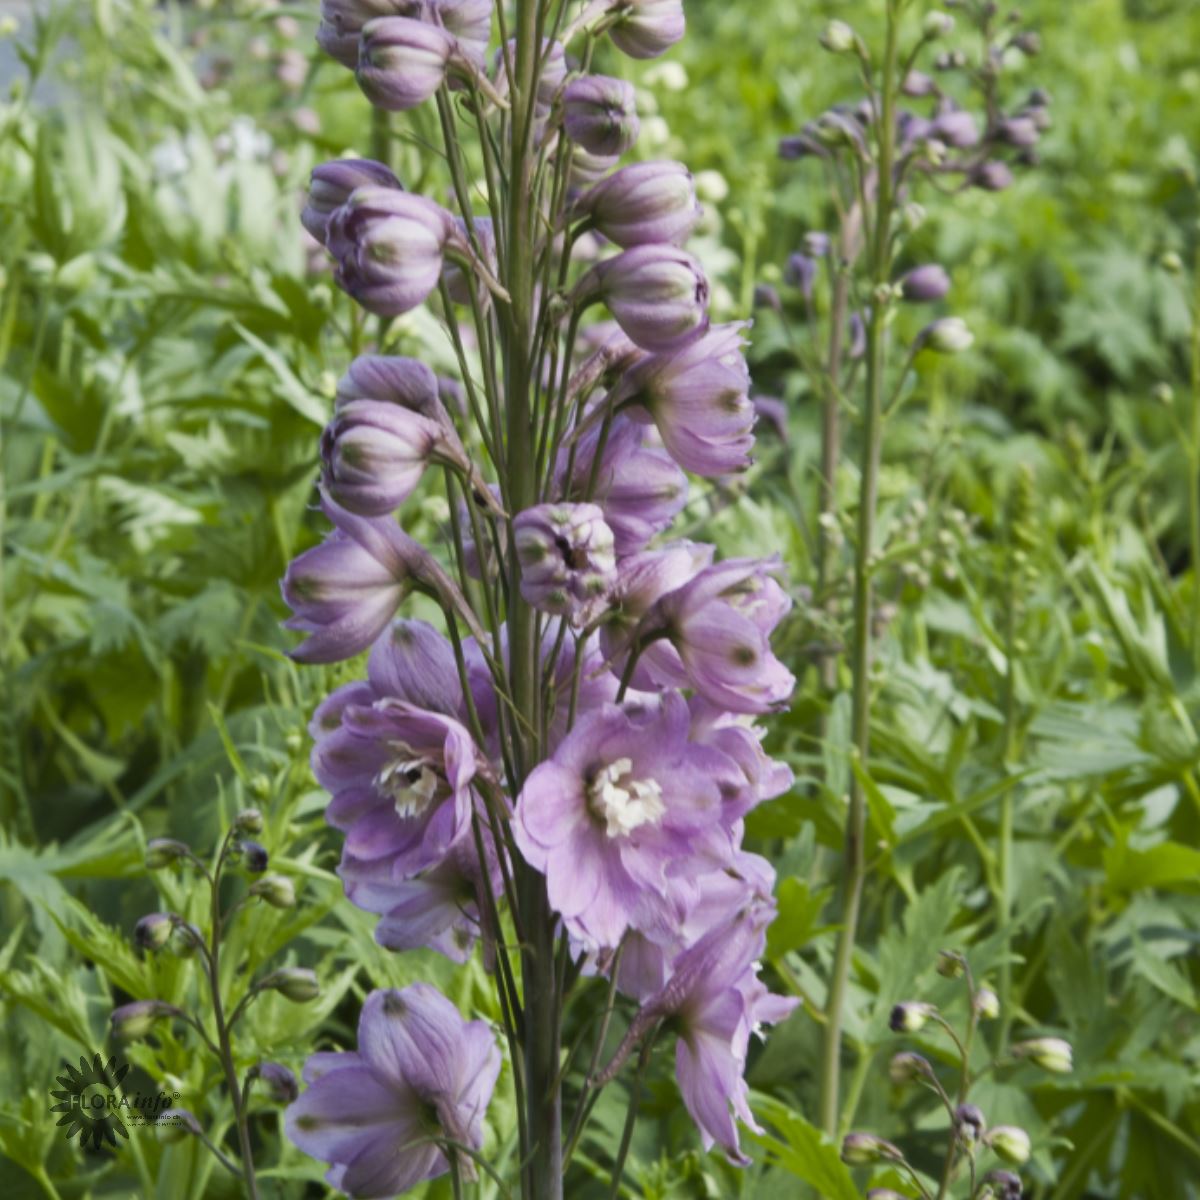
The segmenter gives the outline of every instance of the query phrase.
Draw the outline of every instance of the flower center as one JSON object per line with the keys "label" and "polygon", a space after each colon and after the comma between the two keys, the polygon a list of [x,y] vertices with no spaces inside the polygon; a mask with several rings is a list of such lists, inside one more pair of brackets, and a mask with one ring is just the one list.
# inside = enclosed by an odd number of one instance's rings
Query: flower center
{"label": "flower center", "polygon": [[428,808],[438,789],[439,781],[437,774],[422,759],[410,757],[412,752],[407,746],[397,745],[400,754],[379,771],[374,780],[375,785],[380,792],[392,799],[397,815],[403,818],[411,818],[419,815]]}
{"label": "flower center", "polygon": [[596,774],[589,789],[589,804],[594,815],[605,822],[605,834],[611,838],[628,835],[642,825],[657,823],[666,811],[661,787],[654,779],[638,780],[629,778],[633,762],[627,758],[620,758]]}

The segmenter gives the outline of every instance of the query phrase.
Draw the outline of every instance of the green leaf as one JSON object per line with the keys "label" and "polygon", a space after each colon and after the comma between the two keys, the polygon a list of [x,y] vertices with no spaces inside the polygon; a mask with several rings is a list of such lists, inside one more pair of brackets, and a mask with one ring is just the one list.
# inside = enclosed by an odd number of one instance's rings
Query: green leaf
{"label": "green leaf", "polygon": [[846,1165],[841,1161],[837,1147],[807,1120],[777,1100],[756,1094],[752,1097],[754,1110],[779,1131],[781,1138],[750,1132],[747,1137],[768,1152],[768,1159],[793,1176],[816,1189],[822,1200],[861,1200],[860,1193]]}
{"label": "green leaf", "polygon": [[294,373],[279,353],[235,320],[233,327],[236,333],[256,350],[274,374],[278,382],[282,398],[297,412],[320,427],[324,427],[329,417],[327,407],[308,390]]}

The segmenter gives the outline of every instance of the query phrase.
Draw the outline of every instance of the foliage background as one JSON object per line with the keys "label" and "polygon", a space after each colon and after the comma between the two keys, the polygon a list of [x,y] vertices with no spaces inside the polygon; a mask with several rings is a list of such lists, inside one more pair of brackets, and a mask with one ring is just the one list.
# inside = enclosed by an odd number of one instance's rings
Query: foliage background
{"label": "foliage background", "polygon": [[[186,877],[145,873],[145,839],[169,833],[207,852],[238,805],[262,805],[274,864],[300,885],[295,911],[249,910],[229,956],[240,974],[270,960],[317,966],[326,988],[315,1005],[259,1002],[241,1033],[240,1055],[299,1065],[312,1042],[346,1044],[364,991],[420,977],[442,982],[465,1008],[491,1011],[483,971],[450,976],[431,955],[390,956],[373,945],[370,921],[341,901],[303,726],[337,671],[295,670],[286,659],[277,581],[290,557],[320,535],[310,509],[316,437],[344,361],[374,336],[305,248],[294,214],[312,163],[372,144],[366,109],[350,81],[310,46],[316,5],[82,0],[23,14],[4,51],[13,85],[0,109],[0,414],[3,418],[0,755],[0,1176],[9,1195],[236,1195],[194,1140],[167,1145],[141,1130],[114,1156],[84,1157],[55,1130],[47,1096],[60,1061],[104,1048],[113,1004],[151,995],[186,1004],[200,996],[192,962],[138,957],[127,942],[135,919],[154,908],[198,911]],[[954,1002],[933,968],[936,950],[952,944],[1006,994],[1001,1037],[1030,1030],[1069,1037],[1077,1055],[1072,1076],[999,1072],[978,1097],[990,1120],[1020,1123],[1034,1136],[1033,1195],[1046,1200],[1199,1196],[1200,688],[1190,484],[1196,477],[1193,276],[1164,270],[1163,253],[1195,256],[1200,9],[1185,0],[1028,0],[1046,50],[1009,86],[1049,89],[1055,120],[1039,166],[1008,191],[930,203],[923,248],[953,272],[950,306],[977,334],[969,356],[929,368],[885,444],[885,534],[871,788],[872,871],[849,1025],[854,1123],[933,1155],[938,1121],[887,1083],[887,1009],[904,997]],[[870,36],[880,4],[688,1],[689,37],[661,64],[610,63],[644,86],[642,155],[680,157],[699,173],[711,214],[699,244],[726,315],[742,314],[824,212],[812,174],[776,159],[775,143],[854,87],[815,41],[828,16],[845,16]],[[789,1197],[822,1169],[821,1195],[861,1194],[801,1119],[814,1111],[819,1012],[832,951],[847,733],[847,694],[821,695],[810,671],[776,737],[800,776],[794,793],[758,814],[752,833],[779,868],[781,909],[767,968],[806,999],[804,1010],[775,1034],[751,1077],[788,1158],[738,1173],[699,1153],[666,1077],[652,1086],[632,1157],[630,1195]],[[784,552],[797,585],[810,580],[817,414],[778,317],[758,311],[754,354],[759,387],[788,401],[790,441],[767,448],[743,502],[696,509],[727,553]],[[218,1136],[229,1120],[215,1066],[179,1036],[129,1052],[149,1082],[172,1086]],[[282,1142],[277,1109],[264,1098],[256,1123],[269,1195],[324,1195],[319,1169]],[[429,191],[440,176],[416,115],[390,148],[404,180]],[[602,1106],[584,1157],[601,1181],[623,1117],[618,1095]],[[400,346],[450,368],[449,345],[418,313],[399,323]],[[816,643],[839,637],[801,604],[784,649],[799,671]],[[1005,797],[1013,814],[1011,922],[997,905]],[[420,533],[436,533],[445,501],[433,490],[419,504]],[[852,455],[838,480],[850,513],[857,488]],[[497,1153],[510,1120],[500,1095],[493,1123]]]}

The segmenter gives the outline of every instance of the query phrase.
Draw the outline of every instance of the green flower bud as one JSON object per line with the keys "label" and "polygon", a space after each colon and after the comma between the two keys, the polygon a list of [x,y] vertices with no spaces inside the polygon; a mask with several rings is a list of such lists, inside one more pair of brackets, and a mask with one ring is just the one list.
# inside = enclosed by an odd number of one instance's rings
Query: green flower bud
{"label": "green flower bud", "polygon": [[958,317],[946,317],[938,320],[927,326],[918,337],[918,343],[926,346],[938,353],[955,354],[966,350],[974,343],[974,337],[964,320]]}
{"label": "green flower bud", "polygon": [[920,1030],[937,1010],[932,1004],[911,1001],[898,1004],[890,1012],[889,1026],[895,1033],[914,1033]]}
{"label": "green flower bud", "polygon": [[134,931],[134,942],[141,949],[152,952],[161,949],[168,941],[174,928],[174,922],[171,915],[162,913],[150,913],[143,917],[136,923]]}
{"label": "green flower bud", "polygon": [[980,1018],[989,1020],[997,1018],[1000,1012],[999,1000],[995,992],[986,987],[980,987],[975,993],[972,999],[973,1009]]}
{"label": "green flower bud", "polygon": [[1011,1048],[1011,1053],[1018,1058],[1026,1058],[1042,1069],[1054,1073],[1071,1073],[1073,1065],[1071,1044],[1063,1039],[1049,1037],[1030,1040],[1015,1044]]}
{"label": "green flower bud", "polygon": [[953,951],[943,951],[939,951],[936,967],[938,974],[949,979],[958,979],[965,973],[965,961],[960,953]]}
{"label": "green flower bud", "polygon": [[316,999],[320,993],[320,986],[316,972],[308,968],[298,968],[290,967],[279,969],[262,978],[255,987],[259,990],[276,990],[293,1002],[302,1003]]}
{"label": "green flower bud", "polygon": [[249,890],[251,895],[260,897],[275,908],[285,909],[295,906],[296,896],[294,885],[289,878],[276,874],[270,874],[255,882]]}
{"label": "green flower bud", "polygon": [[158,870],[190,854],[190,848],[184,843],[175,839],[163,838],[154,838],[147,843],[145,859],[145,864],[148,870]]}
{"label": "green flower bud", "polygon": [[1027,1162],[1031,1153],[1031,1141],[1027,1132],[1019,1127],[1003,1125],[992,1128],[985,1136],[984,1142],[995,1154],[1006,1162],[1018,1166]]}
{"label": "green flower bud", "polygon": [[1151,394],[1154,400],[1164,407],[1168,407],[1174,402],[1175,394],[1173,387],[1168,383],[1164,382],[1160,382],[1153,387]]}
{"label": "green flower bud", "polygon": [[932,1066],[926,1058],[913,1052],[904,1051],[894,1055],[889,1064],[889,1077],[895,1085],[902,1086],[923,1078],[931,1078],[933,1074]]}
{"label": "green flower bud", "polygon": [[954,18],[945,13],[935,10],[926,14],[922,24],[922,30],[925,37],[930,40],[947,36],[952,32],[955,26]]}
{"label": "green flower bud", "polygon": [[825,28],[819,39],[821,46],[828,51],[835,54],[845,54],[855,50],[858,39],[856,34],[852,27],[842,20],[832,20]]}
{"label": "green flower bud", "polygon": [[[263,813],[257,808],[248,808],[239,812],[233,824],[236,830],[243,833],[254,834],[261,832],[264,826]],[[260,776],[255,779],[264,778]]]}
{"label": "green flower bud", "polygon": [[151,1030],[156,1022],[162,1018],[183,1015],[181,1010],[161,1000],[145,1000],[130,1003],[113,1010],[110,1019],[112,1032],[115,1037],[122,1040],[137,1040],[145,1037]]}
{"label": "green flower bud", "polygon": [[884,1161],[901,1162],[904,1158],[902,1151],[895,1145],[874,1135],[860,1132],[852,1132],[843,1139],[841,1150],[841,1160],[848,1165],[867,1165]]}
{"label": "green flower bud", "polygon": [[1171,274],[1177,275],[1181,273],[1183,269],[1183,263],[1179,254],[1173,251],[1167,251],[1160,256],[1159,263],[1163,270]]}

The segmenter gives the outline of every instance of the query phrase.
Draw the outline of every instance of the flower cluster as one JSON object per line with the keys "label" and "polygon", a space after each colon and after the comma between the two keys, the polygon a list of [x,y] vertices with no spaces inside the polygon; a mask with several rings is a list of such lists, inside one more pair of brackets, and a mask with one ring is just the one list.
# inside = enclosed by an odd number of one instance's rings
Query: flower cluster
{"label": "flower cluster", "polygon": [[[796,1002],[769,994],[757,972],[774,906],[772,867],[741,848],[745,813],[790,787],[791,773],[764,752],[759,718],[786,706],[795,681],[769,645],[790,604],[778,560],[715,560],[713,547],[670,536],[693,477],[726,476],[749,466],[755,415],[744,354],[745,323],[710,324],[706,272],[684,247],[700,213],[691,175],[680,162],[618,162],[639,135],[634,89],[627,82],[582,71],[568,47],[581,34],[640,59],[660,55],[683,35],[682,0],[594,1],[553,40],[529,37],[530,5],[519,5],[513,40],[489,55],[491,0],[323,0],[320,46],[350,69],[372,104],[391,113],[436,101],[453,182],[451,205],[406,191],[386,164],[349,158],[316,168],[302,221],[330,254],[339,287],[384,320],[433,301],[460,356],[462,408],[442,403],[446,388],[422,362],[379,352],[351,363],[321,445],[323,508],[335,528],[324,542],[294,560],[282,585],[304,662],[337,662],[368,651],[366,676],[333,691],[312,718],[314,774],[331,795],[327,820],[344,835],[340,873],[351,902],[379,916],[377,940],[391,949],[432,948],[461,963],[478,943],[494,976],[535,1134],[520,1156],[534,1178],[545,1155],[560,1178],[564,1153],[553,1107],[561,1101],[556,1030],[569,989],[604,975],[631,1006],[626,1038],[609,1065],[583,1079],[581,1103],[668,1024],[678,1039],[676,1066],[682,1096],[705,1141],[741,1162],[737,1119],[753,1125],[743,1076],[752,1032],[787,1015]],[[330,1182],[356,1195],[384,1195],[469,1162],[462,1150],[478,1151],[498,1060],[483,1027],[463,1024],[439,995],[374,992],[363,1011],[357,1054],[315,1056],[287,1127],[300,1146],[331,1163]],[[444,485],[451,519],[443,540],[424,547],[395,518],[417,488]],[[460,141],[464,116],[478,128],[484,176],[469,180]],[[397,614],[413,591],[440,607],[444,629]],[[506,957],[518,940],[523,948],[520,991]],[[599,307],[610,317],[584,328],[585,315]],[[538,1084],[532,1073],[549,1060],[553,1077]],[[546,1020],[519,1020],[535,1004]]]}

